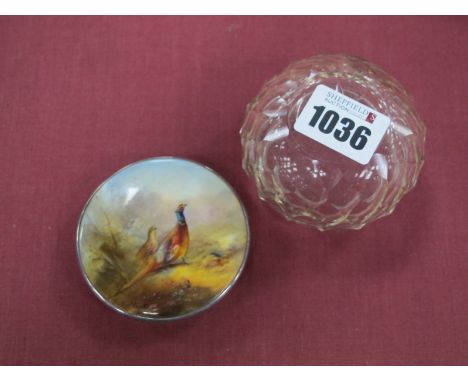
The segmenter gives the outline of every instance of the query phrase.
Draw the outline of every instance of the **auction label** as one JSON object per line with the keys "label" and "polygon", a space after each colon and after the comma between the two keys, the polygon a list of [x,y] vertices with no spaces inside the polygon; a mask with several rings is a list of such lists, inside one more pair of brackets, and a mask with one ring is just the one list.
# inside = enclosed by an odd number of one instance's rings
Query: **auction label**
{"label": "auction label", "polygon": [[370,160],[390,124],[390,118],[347,96],[324,85],[318,85],[294,124],[295,130],[341,154],[363,165],[367,164]]}

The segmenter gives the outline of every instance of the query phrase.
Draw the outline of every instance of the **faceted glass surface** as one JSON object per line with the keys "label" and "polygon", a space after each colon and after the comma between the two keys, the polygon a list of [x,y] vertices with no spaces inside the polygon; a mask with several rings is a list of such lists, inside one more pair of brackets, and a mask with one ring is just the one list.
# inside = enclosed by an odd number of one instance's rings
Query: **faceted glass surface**
{"label": "faceted glass surface", "polygon": [[[402,196],[414,187],[424,161],[425,126],[414,109],[412,99],[405,90],[396,80],[374,64],[358,58],[344,55],[320,55],[294,63],[264,85],[259,94],[247,107],[247,114],[241,130],[244,170],[255,180],[260,198],[267,202],[289,220],[311,225],[321,230],[340,228],[359,229],[369,222],[391,213]],[[362,165],[293,130],[295,121],[315,89],[321,83],[389,117],[392,122],[368,164]]]}

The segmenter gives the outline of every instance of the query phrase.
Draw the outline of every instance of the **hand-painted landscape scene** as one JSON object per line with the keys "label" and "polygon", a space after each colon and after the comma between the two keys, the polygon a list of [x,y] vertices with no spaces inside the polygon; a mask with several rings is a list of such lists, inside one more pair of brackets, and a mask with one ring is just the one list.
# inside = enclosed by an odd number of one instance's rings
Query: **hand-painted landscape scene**
{"label": "hand-painted landscape scene", "polygon": [[86,206],[81,219],[78,234],[78,252],[83,269],[90,283],[98,294],[119,310],[137,316],[158,319],[183,316],[199,310],[216,299],[232,284],[243,265],[248,247],[248,225],[242,205],[229,186],[212,171],[191,161],[172,158],[157,158],[139,162],[123,169],[106,181],[95,193]]}

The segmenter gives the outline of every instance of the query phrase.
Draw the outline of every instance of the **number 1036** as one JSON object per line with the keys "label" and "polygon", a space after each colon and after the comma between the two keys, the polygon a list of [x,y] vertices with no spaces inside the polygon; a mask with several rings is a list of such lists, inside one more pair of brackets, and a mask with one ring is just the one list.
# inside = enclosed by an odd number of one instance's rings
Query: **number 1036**
{"label": "number 1036", "polygon": [[367,137],[371,136],[371,130],[364,126],[359,126],[355,129],[355,122],[352,120],[346,117],[340,119],[340,115],[336,112],[332,110],[327,110],[324,114],[325,106],[314,106],[315,112],[309,123],[310,127],[316,127],[317,123],[319,131],[325,134],[331,134],[332,132],[335,139],[341,142],[346,142],[349,138],[349,143],[352,148],[358,150],[362,150],[365,146],[368,140]]}

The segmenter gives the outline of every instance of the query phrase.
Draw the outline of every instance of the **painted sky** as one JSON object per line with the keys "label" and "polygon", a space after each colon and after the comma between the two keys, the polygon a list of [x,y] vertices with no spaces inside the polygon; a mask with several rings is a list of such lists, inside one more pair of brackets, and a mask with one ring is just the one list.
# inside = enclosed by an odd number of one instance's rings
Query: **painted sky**
{"label": "painted sky", "polygon": [[211,171],[202,166],[190,161],[169,158],[167,159],[154,159],[138,163],[127,168],[115,175],[103,186],[99,192],[101,197],[112,199],[116,197],[123,198],[128,204],[140,191],[149,190],[156,187],[159,194],[176,195],[180,200],[196,198],[200,196],[210,197],[210,195],[216,195],[228,188],[224,182],[216,175]]}
{"label": "painted sky", "polygon": [[84,218],[84,224],[90,219],[96,224],[102,224],[102,214],[104,210],[111,218],[115,227],[140,240],[145,239],[149,226],[156,226],[162,236],[174,226],[176,220],[174,211],[179,203],[184,203],[188,204],[185,215],[192,234],[198,227],[205,227],[203,232],[207,235],[213,234],[216,229],[226,229],[231,231],[232,241],[244,241],[246,236],[246,221],[241,204],[227,183],[212,171],[191,161],[169,158],[147,160],[131,165],[115,174],[97,191],[89,205]]}

